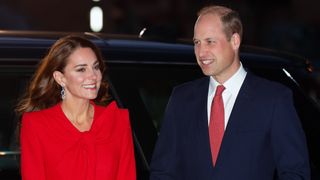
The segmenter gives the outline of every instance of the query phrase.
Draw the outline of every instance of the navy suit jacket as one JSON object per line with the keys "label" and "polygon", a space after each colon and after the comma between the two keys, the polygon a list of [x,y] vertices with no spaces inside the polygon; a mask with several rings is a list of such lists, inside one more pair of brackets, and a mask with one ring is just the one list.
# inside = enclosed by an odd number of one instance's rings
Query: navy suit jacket
{"label": "navy suit jacket", "polygon": [[191,82],[186,83],[175,88],[168,103],[165,115],[160,133],[152,159],[150,180],[272,180],[276,176],[281,180],[306,180],[310,179],[309,164],[307,148],[304,133],[294,107],[292,99],[292,92],[286,87],[277,83],[254,76],[253,74],[248,73],[238,95],[232,111],[226,128],[218,158],[215,167],[212,162],[209,139],[207,109],[207,100],[209,81],[209,77],[202,78]]}

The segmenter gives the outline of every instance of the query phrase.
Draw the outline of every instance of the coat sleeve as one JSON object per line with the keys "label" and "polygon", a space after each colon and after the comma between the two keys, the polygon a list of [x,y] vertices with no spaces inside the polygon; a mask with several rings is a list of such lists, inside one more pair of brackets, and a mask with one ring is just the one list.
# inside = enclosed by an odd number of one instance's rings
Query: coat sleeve
{"label": "coat sleeve", "polygon": [[41,146],[39,140],[37,136],[37,126],[34,125],[35,120],[32,115],[33,114],[27,113],[25,113],[22,118],[22,124],[20,136],[21,148],[21,171],[22,179],[25,180],[45,180],[45,171],[44,167],[43,154],[41,150]]}
{"label": "coat sleeve", "polygon": [[119,167],[118,176],[117,180],[135,180],[136,178],[136,170],[134,153],[134,149],[132,135],[129,118],[128,111],[126,110],[120,110],[122,111],[121,116],[122,120],[124,120],[124,131],[121,144],[120,161]]}
{"label": "coat sleeve", "polygon": [[291,91],[287,90],[280,96],[275,104],[274,112],[272,122],[272,128],[271,132],[272,144],[279,180],[310,180],[310,175],[309,160],[307,146],[305,136],[299,119],[293,104]]}
{"label": "coat sleeve", "polygon": [[150,180],[174,180],[179,179],[178,175],[179,173],[177,167],[178,161],[176,135],[177,137],[177,130],[175,125],[176,123],[175,112],[174,108],[177,107],[173,104],[176,102],[175,100],[174,90],[168,102],[165,113],[159,136],[154,150],[151,162],[150,169]]}

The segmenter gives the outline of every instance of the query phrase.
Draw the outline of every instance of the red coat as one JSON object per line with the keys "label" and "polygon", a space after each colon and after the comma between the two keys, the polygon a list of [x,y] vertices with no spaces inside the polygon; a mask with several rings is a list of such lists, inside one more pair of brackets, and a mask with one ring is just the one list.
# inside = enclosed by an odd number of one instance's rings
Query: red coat
{"label": "red coat", "polygon": [[90,130],[85,132],[78,131],[65,116],[61,108],[61,103],[48,109],[35,112],[24,113],[22,120],[21,139],[21,156],[22,180],[119,180],[132,180],[136,179],[135,163],[134,156],[132,137],[129,119],[127,110],[119,109],[114,101],[106,107],[94,105],[95,110],[94,119]]}

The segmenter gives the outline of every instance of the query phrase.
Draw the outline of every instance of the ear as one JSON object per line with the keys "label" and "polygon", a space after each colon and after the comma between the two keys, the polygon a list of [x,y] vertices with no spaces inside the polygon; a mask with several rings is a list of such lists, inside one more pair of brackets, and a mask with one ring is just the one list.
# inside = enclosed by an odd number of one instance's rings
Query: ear
{"label": "ear", "polygon": [[233,47],[234,50],[238,50],[240,46],[241,42],[240,35],[238,33],[234,33],[231,38],[231,43]]}
{"label": "ear", "polygon": [[64,78],[64,74],[59,71],[54,71],[53,73],[53,77],[58,84],[63,87],[65,86]]}

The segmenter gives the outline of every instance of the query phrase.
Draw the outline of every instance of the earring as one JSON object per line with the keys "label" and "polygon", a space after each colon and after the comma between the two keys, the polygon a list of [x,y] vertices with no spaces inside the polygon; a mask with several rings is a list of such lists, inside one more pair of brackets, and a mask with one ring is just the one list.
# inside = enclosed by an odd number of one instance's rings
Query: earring
{"label": "earring", "polygon": [[60,95],[61,93],[61,99],[64,100],[65,98],[65,90],[63,86],[62,87]]}

